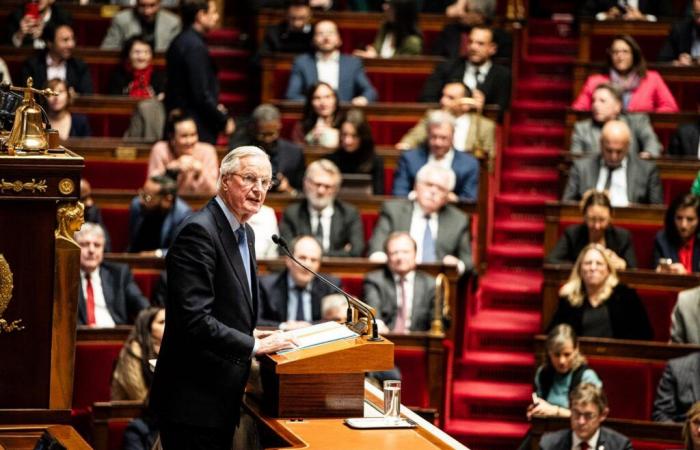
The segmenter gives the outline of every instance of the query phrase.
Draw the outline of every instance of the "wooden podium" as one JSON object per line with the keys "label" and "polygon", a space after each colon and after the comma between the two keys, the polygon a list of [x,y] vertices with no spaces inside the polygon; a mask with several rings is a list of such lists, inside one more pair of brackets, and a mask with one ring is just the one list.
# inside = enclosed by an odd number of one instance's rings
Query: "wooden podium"
{"label": "wooden podium", "polygon": [[370,341],[367,336],[363,336],[328,343],[305,349],[274,355],[267,355],[260,359],[260,367],[263,390],[263,401],[267,415],[278,418],[325,417],[359,417],[363,415],[364,401],[364,381],[365,373],[371,371],[389,370],[394,367],[393,357],[394,345],[389,340]]}
{"label": "wooden podium", "polygon": [[69,423],[72,397],[80,248],[72,239],[72,232],[82,224],[82,205],[78,204],[83,158],[69,151],[58,154],[19,156],[0,155],[0,417],[5,417],[1,423]]}

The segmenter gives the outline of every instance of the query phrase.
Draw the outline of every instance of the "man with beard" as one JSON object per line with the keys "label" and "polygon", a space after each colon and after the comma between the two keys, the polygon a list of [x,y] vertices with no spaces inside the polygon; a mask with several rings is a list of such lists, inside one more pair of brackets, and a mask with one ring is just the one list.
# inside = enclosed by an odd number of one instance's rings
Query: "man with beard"
{"label": "man with beard", "polygon": [[164,52],[181,29],[181,21],[177,15],[169,11],[161,9],[161,0],[137,0],[135,8],[122,10],[115,15],[104,39],[101,45],[101,49],[108,49],[121,50],[125,42],[130,38],[137,35],[142,35],[151,45],[155,52]]}
{"label": "man with beard", "polygon": [[156,253],[166,251],[172,242],[177,227],[191,212],[191,208],[177,196],[177,182],[168,176],[159,175],[148,178],[136,197],[132,201],[130,207],[129,234],[129,241],[128,252],[134,252],[155,251]]}
{"label": "man with beard", "polygon": [[331,256],[350,256],[357,257],[363,255],[364,245],[364,236],[363,227],[358,210],[353,206],[336,198],[340,186],[342,182],[342,176],[336,165],[327,159],[321,159],[310,164],[306,171],[303,184],[305,198],[288,206],[284,212],[280,228],[281,235],[288,241],[300,235],[311,235],[317,238],[322,246],[324,254]]}

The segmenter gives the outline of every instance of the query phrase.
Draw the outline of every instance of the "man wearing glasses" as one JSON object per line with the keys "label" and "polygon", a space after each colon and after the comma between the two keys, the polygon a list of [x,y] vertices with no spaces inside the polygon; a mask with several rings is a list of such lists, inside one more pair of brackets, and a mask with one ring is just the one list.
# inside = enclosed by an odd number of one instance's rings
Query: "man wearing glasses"
{"label": "man wearing glasses", "polygon": [[632,445],[628,438],[617,432],[601,425],[607,417],[609,412],[606,395],[601,388],[589,383],[581,383],[570,392],[571,422],[571,429],[554,432],[543,435],[540,444],[540,450],[597,450],[603,448],[607,450],[632,450]]}

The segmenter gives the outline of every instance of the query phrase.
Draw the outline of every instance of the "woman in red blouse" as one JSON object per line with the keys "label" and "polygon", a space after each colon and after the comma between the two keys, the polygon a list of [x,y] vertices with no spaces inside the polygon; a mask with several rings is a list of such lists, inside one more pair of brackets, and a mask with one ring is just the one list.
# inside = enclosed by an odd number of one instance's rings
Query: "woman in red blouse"
{"label": "woman in red blouse", "polygon": [[681,274],[700,272],[700,240],[697,236],[698,228],[698,212],[700,208],[700,198],[692,194],[686,194],[677,197],[669,206],[666,213],[664,228],[657,233],[654,244],[654,263],[657,271],[662,272]]}

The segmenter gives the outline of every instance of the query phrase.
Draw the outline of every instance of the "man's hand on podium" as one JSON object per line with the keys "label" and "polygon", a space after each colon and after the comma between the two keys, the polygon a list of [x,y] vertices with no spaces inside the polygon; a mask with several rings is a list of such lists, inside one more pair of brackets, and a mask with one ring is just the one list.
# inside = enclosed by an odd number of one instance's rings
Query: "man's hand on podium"
{"label": "man's hand on podium", "polygon": [[257,342],[257,348],[256,355],[274,353],[281,350],[294,348],[298,346],[298,343],[295,338],[284,334],[280,330],[270,331],[263,331],[255,329],[254,332],[254,336]]}

